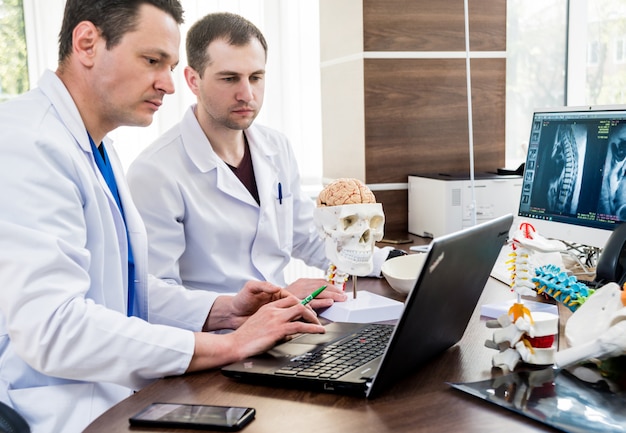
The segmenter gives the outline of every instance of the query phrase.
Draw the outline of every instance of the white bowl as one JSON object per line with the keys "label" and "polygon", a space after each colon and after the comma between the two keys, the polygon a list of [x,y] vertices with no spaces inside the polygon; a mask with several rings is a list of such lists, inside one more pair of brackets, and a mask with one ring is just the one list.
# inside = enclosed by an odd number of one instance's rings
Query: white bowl
{"label": "white bowl", "polygon": [[384,262],[381,269],[384,277],[393,289],[403,294],[408,294],[413,288],[427,256],[427,253],[413,253],[411,254],[395,257]]}

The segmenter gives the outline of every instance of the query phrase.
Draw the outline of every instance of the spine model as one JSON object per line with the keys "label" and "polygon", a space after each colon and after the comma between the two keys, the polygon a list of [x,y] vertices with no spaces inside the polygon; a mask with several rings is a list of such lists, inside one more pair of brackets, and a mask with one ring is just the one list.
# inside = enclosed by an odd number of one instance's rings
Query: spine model
{"label": "spine model", "polygon": [[594,289],[589,288],[574,277],[569,275],[558,267],[553,265],[546,265],[535,269],[536,276],[532,280],[536,286],[536,290],[538,294],[544,294],[554,299],[568,308],[573,312],[577,309],[594,293]]}

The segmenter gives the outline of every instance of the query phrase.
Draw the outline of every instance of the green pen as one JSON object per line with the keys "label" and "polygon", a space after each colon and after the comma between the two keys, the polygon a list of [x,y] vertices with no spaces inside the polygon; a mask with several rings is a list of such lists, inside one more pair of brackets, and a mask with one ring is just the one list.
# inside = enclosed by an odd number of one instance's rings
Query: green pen
{"label": "green pen", "polygon": [[302,306],[303,305],[306,305],[312,300],[320,294],[327,286],[325,285],[316,290],[301,301]]}

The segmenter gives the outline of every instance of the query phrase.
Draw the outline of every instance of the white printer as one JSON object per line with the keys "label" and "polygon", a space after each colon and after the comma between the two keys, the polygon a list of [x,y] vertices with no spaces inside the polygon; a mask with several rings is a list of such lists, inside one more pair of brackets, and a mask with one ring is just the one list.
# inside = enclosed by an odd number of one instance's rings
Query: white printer
{"label": "white printer", "polygon": [[408,180],[408,231],[413,234],[425,237],[436,237],[453,232],[472,225],[472,209],[473,197],[475,198],[476,218],[476,224],[510,213],[517,216],[522,184],[522,176],[516,175],[500,175],[489,173],[481,173],[474,176],[474,194],[472,194],[472,183],[468,175],[437,174],[409,175]]}

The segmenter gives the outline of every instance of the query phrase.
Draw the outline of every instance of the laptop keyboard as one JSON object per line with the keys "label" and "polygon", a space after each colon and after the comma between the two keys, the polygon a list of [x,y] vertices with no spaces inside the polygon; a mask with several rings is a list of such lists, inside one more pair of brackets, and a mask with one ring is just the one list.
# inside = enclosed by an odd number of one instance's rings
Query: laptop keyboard
{"label": "laptop keyboard", "polygon": [[349,337],[338,342],[326,346],[319,351],[304,354],[292,359],[290,363],[275,372],[275,374],[300,377],[305,377],[325,379],[336,379],[383,354],[394,328],[394,325],[380,324],[372,324]]}

